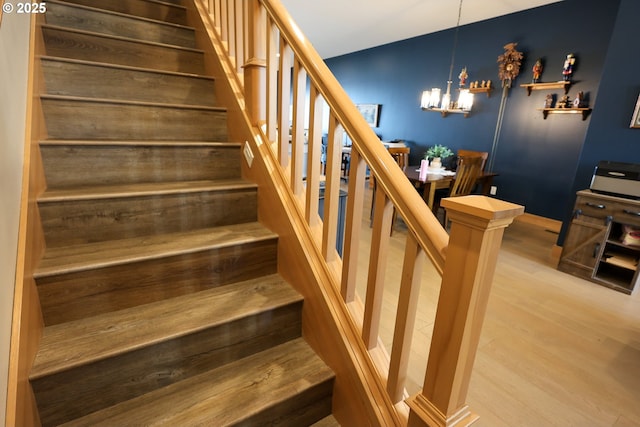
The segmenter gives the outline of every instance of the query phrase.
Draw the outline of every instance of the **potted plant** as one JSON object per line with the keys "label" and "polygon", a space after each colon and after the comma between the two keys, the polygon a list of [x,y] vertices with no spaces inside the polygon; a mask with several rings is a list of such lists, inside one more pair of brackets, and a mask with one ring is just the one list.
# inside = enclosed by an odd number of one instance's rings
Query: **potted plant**
{"label": "potted plant", "polygon": [[436,144],[435,146],[429,147],[425,153],[425,159],[431,159],[430,168],[442,168],[442,160],[455,154],[447,147],[442,145]]}

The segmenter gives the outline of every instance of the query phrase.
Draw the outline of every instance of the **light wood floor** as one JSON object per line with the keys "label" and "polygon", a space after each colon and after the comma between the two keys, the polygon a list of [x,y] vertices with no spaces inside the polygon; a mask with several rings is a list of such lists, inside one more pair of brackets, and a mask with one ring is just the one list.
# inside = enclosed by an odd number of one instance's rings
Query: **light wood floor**
{"label": "light wood floor", "polygon": [[[611,426],[620,427],[640,426],[640,290],[629,296],[558,271],[550,264],[550,251],[557,238],[556,234],[525,223],[514,223],[505,233],[467,400],[473,411],[480,415],[479,427]],[[418,391],[423,380],[440,279],[431,266],[425,266],[411,360],[409,391],[413,394]],[[406,234],[404,226],[400,220],[393,234],[386,278],[383,323],[390,324],[394,316]],[[368,219],[370,205],[365,202],[365,217],[363,221],[363,243],[372,237]],[[384,346],[390,347],[392,331],[388,328],[381,331]],[[358,292],[363,300],[366,275],[363,271],[358,280]],[[368,259],[368,245],[364,244],[360,258],[362,272]]]}

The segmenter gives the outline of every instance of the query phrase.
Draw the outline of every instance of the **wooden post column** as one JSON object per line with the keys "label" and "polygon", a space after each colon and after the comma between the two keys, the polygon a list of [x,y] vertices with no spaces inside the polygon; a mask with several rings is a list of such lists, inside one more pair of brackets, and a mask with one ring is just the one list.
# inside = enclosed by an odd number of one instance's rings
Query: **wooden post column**
{"label": "wooden post column", "polygon": [[266,120],[266,18],[266,13],[259,0],[248,0],[248,25],[246,37],[248,42],[247,51],[247,60],[244,66],[244,80],[246,107],[252,125],[258,126]]}
{"label": "wooden post column", "polygon": [[478,416],[472,413],[466,403],[466,397],[496,264],[504,230],[516,217],[524,212],[524,207],[484,196],[464,196],[442,200],[442,204],[447,210],[447,216],[452,222],[443,276],[423,390],[407,400],[410,410],[408,425],[414,427],[466,426],[476,421]]}

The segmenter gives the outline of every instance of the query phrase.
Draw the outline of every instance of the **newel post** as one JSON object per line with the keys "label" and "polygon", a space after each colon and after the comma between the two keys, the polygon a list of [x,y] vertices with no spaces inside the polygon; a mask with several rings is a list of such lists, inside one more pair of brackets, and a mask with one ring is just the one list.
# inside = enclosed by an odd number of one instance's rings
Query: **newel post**
{"label": "newel post", "polygon": [[266,118],[266,12],[259,0],[247,0],[248,23],[245,36],[248,43],[247,50],[247,59],[244,65],[244,83],[246,108],[248,112],[252,125],[259,126]]}
{"label": "newel post", "polygon": [[504,230],[516,217],[524,212],[524,207],[484,196],[465,196],[443,200],[441,205],[447,209],[447,215],[451,222],[450,240],[446,253],[446,258],[424,384],[422,392],[406,400],[410,407],[409,426],[422,427],[466,426],[476,421],[479,417],[470,411],[466,397],[496,264]]}

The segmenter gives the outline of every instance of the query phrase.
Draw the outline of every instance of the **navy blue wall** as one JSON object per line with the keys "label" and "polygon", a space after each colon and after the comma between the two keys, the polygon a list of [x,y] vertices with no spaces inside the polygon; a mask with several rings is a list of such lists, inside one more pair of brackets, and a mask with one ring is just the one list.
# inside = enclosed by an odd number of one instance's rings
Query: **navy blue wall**
{"label": "navy blue wall", "polygon": [[[499,198],[524,205],[527,212],[564,221],[576,188],[588,188],[588,182],[577,182],[576,170],[588,170],[589,176],[597,160],[610,157],[606,150],[593,149],[581,156],[585,138],[601,141],[613,126],[628,125],[638,91],[637,67],[625,65],[626,75],[611,76],[611,83],[599,87],[605,64],[614,54],[632,56],[638,61],[634,34],[620,34],[616,25],[619,5],[625,6],[621,12],[630,25],[640,3],[636,0],[566,0],[555,4],[460,27],[453,74],[453,89],[457,89],[457,76],[463,66],[467,67],[470,81],[491,79],[495,87],[489,99],[483,94],[476,95],[473,111],[469,118],[453,115],[443,118],[437,113],[422,111],[419,106],[421,92],[432,87],[446,88],[455,30],[442,31],[338,57],[327,59],[328,65],[355,103],[382,103],[379,128],[374,130],[385,140],[403,139],[412,146],[411,163],[418,163],[427,147],[439,142],[454,149],[461,148],[492,152],[502,92],[497,74],[497,59],[506,43],[516,42],[525,56],[520,74],[507,94],[505,113],[493,160],[493,170],[501,175],[495,180]],[[530,96],[518,85],[531,82],[531,69],[537,58],[542,58],[545,65],[541,82],[560,81],[564,59],[568,53],[575,53],[577,61],[569,94],[572,99],[579,90],[584,92],[594,112],[585,122],[577,115],[551,115],[544,121],[541,111],[547,91],[534,91]],[[623,46],[608,49],[612,36],[628,41]],[[620,86],[618,91],[601,95],[603,86],[609,91],[614,84]],[[608,103],[618,104],[614,113]],[[629,79],[637,83],[629,86]]]}
{"label": "navy blue wall", "polygon": [[[629,129],[632,113],[640,92],[640,78],[637,73],[640,68],[640,47],[632,40],[637,39],[638,19],[640,15],[640,0],[622,0],[606,59],[599,90],[600,93],[598,107],[593,113],[580,158],[577,165],[575,179],[572,186],[572,192],[589,187],[594,167],[600,160],[640,163],[640,129]],[[570,216],[570,207],[565,216],[565,220]],[[570,200],[570,206],[574,204],[575,197]],[[565,229],[568,222],[564,221]]]}

